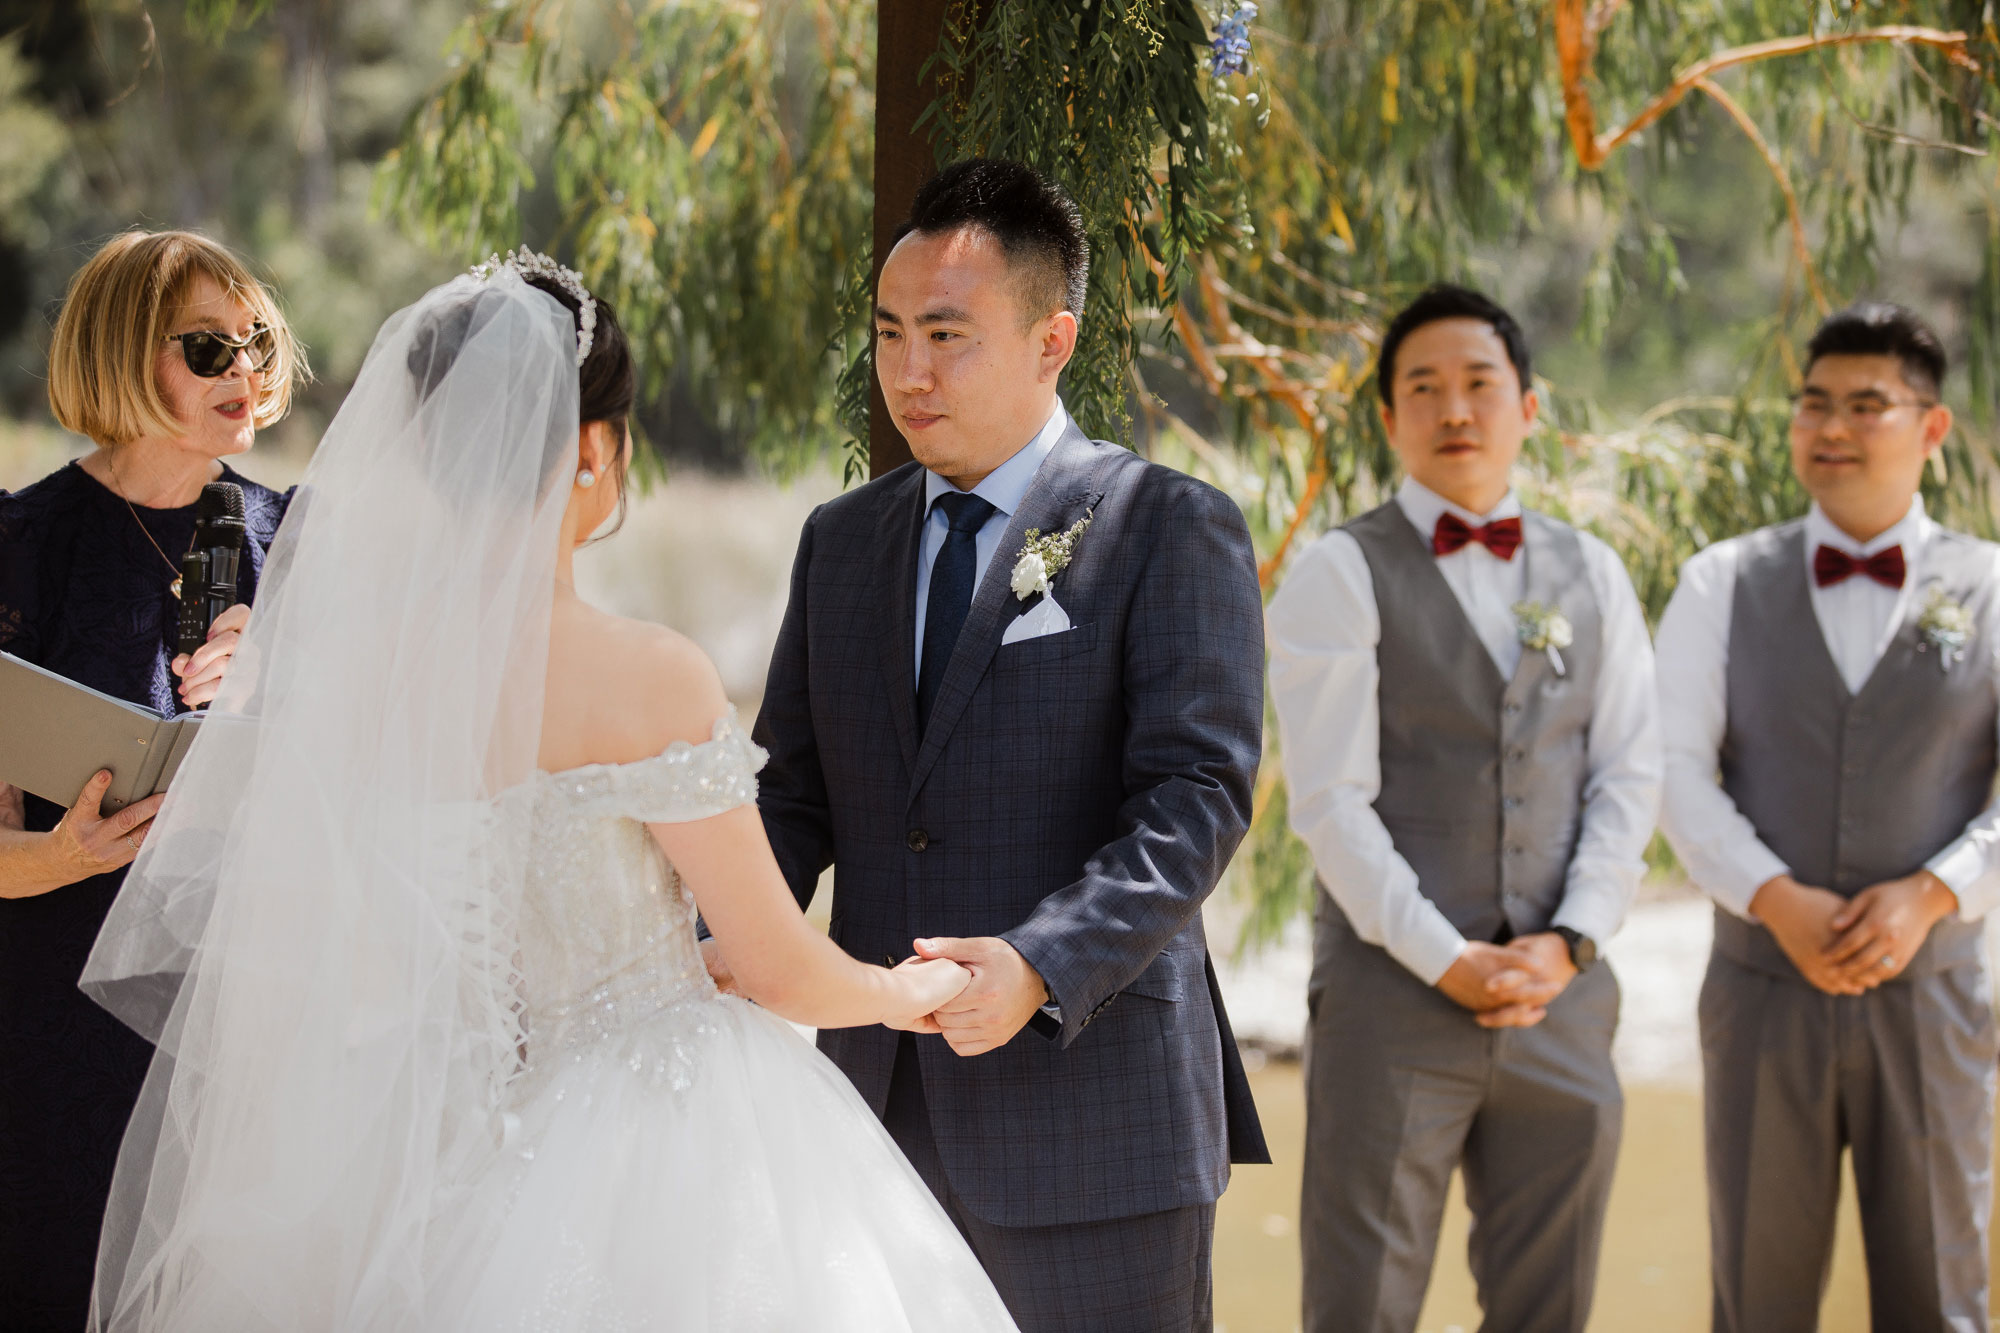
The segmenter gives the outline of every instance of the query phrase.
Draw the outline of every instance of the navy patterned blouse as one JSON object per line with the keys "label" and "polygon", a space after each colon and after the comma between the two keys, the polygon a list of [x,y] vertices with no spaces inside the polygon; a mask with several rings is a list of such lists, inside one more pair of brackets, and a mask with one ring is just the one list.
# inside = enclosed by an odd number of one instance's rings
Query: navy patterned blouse
{"label": "navy patterned blouse", "polygon": [[[25,899],[0,899],[0,1310],[8,1330],[81,1329],[85,1323],[98,1232],[120,1140],[148,1066],[152,1048],[76,989],[80,971],[125,874],[120,870]],[[192,541],[197,509],[132,507],[73,462],[17,493],[0,492],[0,649],[104,692],[167,712],[183,711],[169,666],[175,653],[177,608],[167,556],[177,563]],[[243,487],[248,539],[239,579],[239,601],[252,602],[269,547],[291,497],[258,485],[225,467],[221,478]],[[26,828],[51,830],[65,812],[49,801],[26,797]]]}

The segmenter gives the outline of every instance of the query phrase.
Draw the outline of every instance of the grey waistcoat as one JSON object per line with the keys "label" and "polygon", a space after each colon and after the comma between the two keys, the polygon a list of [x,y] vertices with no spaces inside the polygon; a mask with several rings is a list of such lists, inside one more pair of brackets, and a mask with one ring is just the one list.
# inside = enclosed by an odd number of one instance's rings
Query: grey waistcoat
{"label": "grey waistcoat", "polygon": [[[1722,786],[1765,843],[1799,881],[1850,897],[1872,884],[1913,873],[1955,838],[1989,801],[1996,770],[1996,705],[1989,662],[1994,648],[1994,552],[1988,543],[1941,531],[1929,546],[1903,623],[1859,693],[1851,695],[1829,653],[1811,601],[1803,520],[1755,532],[1745,539],[1735,583],[1726,672],[1727,723],[1718,759]],[[1727,958],[1768,973],[1796,978],[1797,971],[1764,927],[1718,909],[1714,947]],[[1939,650],[1926,644],[1918,623],[1933,585],[1971,612],[1976,627],[1973,639],[1945,670]],[[1919,976],[1979,957],[1980,925],[1953,916],[1939,923],[1901,976]]]}
{"label": "grey waistcoat", "polygon": [[1600,655],[1601,612],[1586,574],[1576,531],[1539,513],[1523,513],[1526,600],[1558,606],[1574,628],[1573,643],[1561,651],[1565,674],[1557,675],[1545,652],[1524,647],[1512,681],[1503,679],[1438,567],[1428,541],[1393,501],[1345,525],[1367,558],[1381,624],[1379,672],[1381,792],[1374,805],[1397,850],[1416,872],[1421,890],[1468,939],[1494,941],[1503,923],[1517,935],[1545,930],[1560,901],[1579,832],[1588,765],[1587,741]]}

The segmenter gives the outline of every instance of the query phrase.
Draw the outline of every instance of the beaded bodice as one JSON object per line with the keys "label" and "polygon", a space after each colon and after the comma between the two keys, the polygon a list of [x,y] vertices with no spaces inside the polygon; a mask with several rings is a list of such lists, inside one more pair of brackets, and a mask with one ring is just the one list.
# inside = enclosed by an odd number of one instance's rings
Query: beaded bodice
{"label": "beaded bodice", "polygon": [[546,1067],[551,1057],[620,1033],[673,1005],[714,995],[695,940],[695,902],[645,824],[694,821],[754,802],[765,753],[752,742],[732,711],[715,723],[712,739],[698,746],[679,741],[658,756],[625,764],[602,764],[536,775],[528,868],[519,927],[520,969],[525,994],[529,1065]]}

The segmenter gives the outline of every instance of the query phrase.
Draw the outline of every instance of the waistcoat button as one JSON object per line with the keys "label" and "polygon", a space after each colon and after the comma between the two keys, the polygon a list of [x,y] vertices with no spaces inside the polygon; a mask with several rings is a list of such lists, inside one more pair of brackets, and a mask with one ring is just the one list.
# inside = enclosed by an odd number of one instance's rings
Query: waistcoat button
{"label": "waistcoat button", "polygon": [[929,844],[929,837],[924,829],[913,829],[907,834],[906,843],[910,851],[917,853],[925,851]]}

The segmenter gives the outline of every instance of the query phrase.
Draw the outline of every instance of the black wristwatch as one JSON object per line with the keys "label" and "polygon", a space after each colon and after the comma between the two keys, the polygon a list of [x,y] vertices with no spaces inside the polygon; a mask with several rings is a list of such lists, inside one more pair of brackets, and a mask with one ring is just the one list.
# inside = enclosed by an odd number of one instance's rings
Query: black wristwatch
{"label": "black wristwatch", "polygon": [[1571,960],[1579,973],[1587,971],[1598,962],[1599,954],[1596,942],[1589,937],[1572,928],[1564,926],[1554,926],[1551,931],[1560,936],[1568,946]]}

